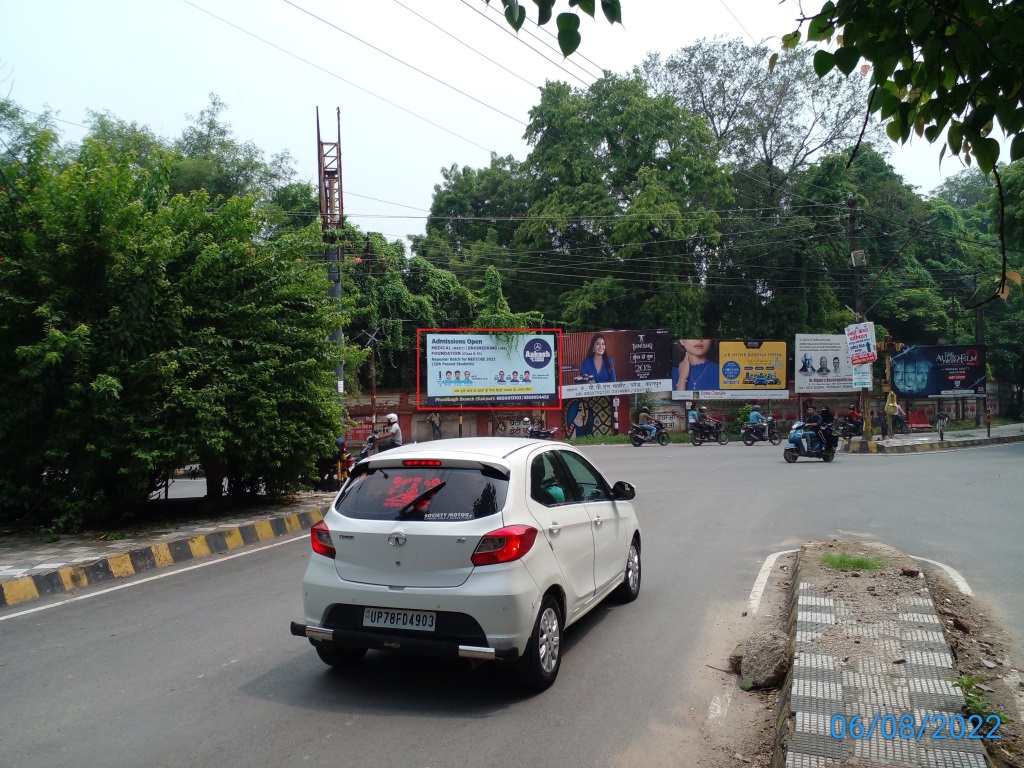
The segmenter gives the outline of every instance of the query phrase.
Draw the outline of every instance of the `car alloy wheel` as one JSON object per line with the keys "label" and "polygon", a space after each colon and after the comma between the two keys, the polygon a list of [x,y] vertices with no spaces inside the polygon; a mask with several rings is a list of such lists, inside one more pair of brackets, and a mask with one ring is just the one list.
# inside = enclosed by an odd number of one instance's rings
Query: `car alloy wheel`
{"label": "car alloy wheel", "polygon": [[623,581],[615,591],[615,598],[624,603],[634,601],[639,594],[642,576],[640,551],[638,541],[634,538],[628,549]]}
{"label": "car alloy wheel", "polygon": [[561,611],[556,601],[551,595],[547,595],[543,601],[526,652],[520,661],[520,679],[526,687],[535,691],[541,691],[551,686],[556,678],[560,667],[560,647],[562,623]]}

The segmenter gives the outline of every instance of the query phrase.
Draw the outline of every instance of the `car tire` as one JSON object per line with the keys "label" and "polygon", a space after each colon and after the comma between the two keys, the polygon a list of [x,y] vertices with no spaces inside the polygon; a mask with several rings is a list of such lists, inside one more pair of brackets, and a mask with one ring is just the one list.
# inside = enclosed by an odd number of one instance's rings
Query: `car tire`
{"label": "car tire", "polygon": [[560,647],[563,622],[561,610],[557,602],[550,594],[543,599],[525,654],[519,661],[518,673],[521,684],[530,691],[538,692],[548,689],[554,682],[560,669],[561,655]]}
{"label": "car tire", "polygon": [[357,665],[363,658],[367,652],[367,648],[361,647],[343,646],[332,643],[316,642],[314,646],[321,661],[335,669],[348,669]]}
{"label": "car tire", "polygon": [[623,581],[612,594],[615,600],[622,603],[633,602],[638,596],[640,591],[642,572],[640,550],[638,541],[635,537],[631,542],[627,552],[627,556]]}
{"label": "car tire", "polygon": [[656,439],[659,445],[663,447],[668,445],[670,441],[669,435],[665,432],[659,432]]}

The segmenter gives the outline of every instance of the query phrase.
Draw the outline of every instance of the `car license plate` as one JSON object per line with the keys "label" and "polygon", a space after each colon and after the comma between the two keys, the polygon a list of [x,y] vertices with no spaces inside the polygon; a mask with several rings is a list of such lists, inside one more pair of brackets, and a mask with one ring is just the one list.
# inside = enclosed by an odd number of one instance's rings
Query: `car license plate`
{"label": "car license plate", "polygon": [[363,626],[431,632],[435,629],[436,614],[433,612],[398,610],[367,607],[364,611]]}

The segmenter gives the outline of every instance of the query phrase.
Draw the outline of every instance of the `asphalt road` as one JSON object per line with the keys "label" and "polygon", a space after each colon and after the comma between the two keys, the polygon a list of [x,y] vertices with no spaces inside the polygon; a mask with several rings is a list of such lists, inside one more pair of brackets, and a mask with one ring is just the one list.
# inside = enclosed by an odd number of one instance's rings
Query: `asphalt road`
{"label": "asphalt road", "polygon": [[765,556],[820,537],[868,538],[953,566],[999,611],[1019,642],[1024,635],[1019,596],[1024,568],[1018,549],[1024,532],[1016,489],[1024,444],[908,456],[841,456],[830,466],[814,460],[785,465],[780,446],[666,446],[610,446],[585,449],[610,478],[634,481],[644,536],[644,581],[638,602],[600,608],[566,633],[562,671],[554,687],[540,696],[524,697],[501,669],[407,658],[372,652],[358,671],[346,676],[328,671],[305,641],[288,635],[288,621],[301,618],[301,578],[308,552],[306,534],[234,557],[133,579],[118,591],[82,590],[72,602],[48,600],[47,609],[7,619],[15,610],[0,611],[0,767],[99,766],[428,766],[689,766],[719,680],[705,665],[720,665],[749,620],[740,616]]}

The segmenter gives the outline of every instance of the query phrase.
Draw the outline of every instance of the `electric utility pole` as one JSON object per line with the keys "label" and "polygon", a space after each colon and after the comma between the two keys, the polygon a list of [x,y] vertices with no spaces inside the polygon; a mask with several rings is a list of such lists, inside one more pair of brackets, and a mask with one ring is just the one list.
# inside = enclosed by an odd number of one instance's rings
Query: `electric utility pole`
{"label": "electric utility pole", "polygon": [[[860,268],[866,265],[866,253],[859,248],[857,232],[856,215],[856,200],[851,196],[846,202],[848,209],[848,235],[851,260],[853,270],[854,308],[857,324],[865,321]],[[870,390],[862,388],[858,394],[859,402],[864,423],[863,430],[865,439],[870,440],[873,426],[870,411]]]}
{"label": "electric utility pole", "polygon": [[[329,295],[340,305],[342,297],[341,264],[344,259],[343,231],[344,225],[340,132],[340,108],[337,109],[337,142],[325,142],[321,140],[319,113],[318,107],[316,111],[319,167],[319,190],[320,212],[325,250],[325,259],[328,265],[328,275],[331,283]],[[335,369],[338,398],[343,401],[344,389],[344,366],[340,363]],[[344,341],[343,329],[339,328],[330,335],[330,339],[340,346]]]}

